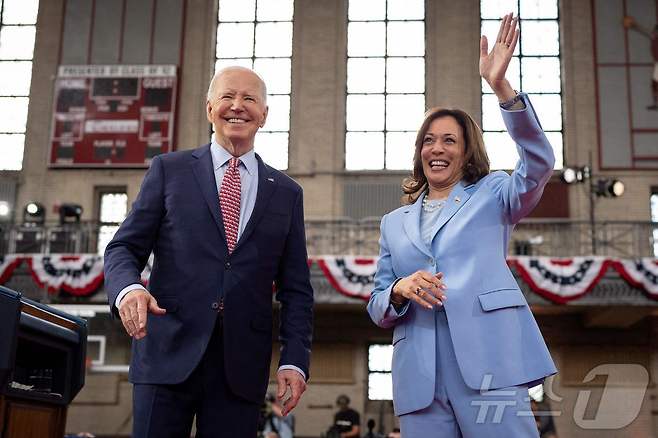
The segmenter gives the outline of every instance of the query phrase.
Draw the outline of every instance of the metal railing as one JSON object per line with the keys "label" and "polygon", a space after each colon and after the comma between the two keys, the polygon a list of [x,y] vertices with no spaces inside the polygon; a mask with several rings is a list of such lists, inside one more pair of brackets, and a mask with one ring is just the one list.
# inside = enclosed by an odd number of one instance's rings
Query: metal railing
{"label": "metal railing", "polygon": [[[510,240],[509,255],[530,255],[560,257],[593,255],[596,247],[596,255],[625,258],[636,257],[652,257],[658,255],[658,223],[650,222],[612,221],[596,223],[594,236],[589,221],[549,221],[527,220],[517,225]],[[28,226],[8,223],[0,223],[0,255],[10,253],[97,253],[100,241],[107,241],[107,231],[98,222],[82,222],[78,224],[49,224]],[[376,255],[379,251],[379,231],[380,217],[357,220],[344,218],[326,220],[310,219],[306,221],[306,238],[309,255],[339,254],[346,255]]]}

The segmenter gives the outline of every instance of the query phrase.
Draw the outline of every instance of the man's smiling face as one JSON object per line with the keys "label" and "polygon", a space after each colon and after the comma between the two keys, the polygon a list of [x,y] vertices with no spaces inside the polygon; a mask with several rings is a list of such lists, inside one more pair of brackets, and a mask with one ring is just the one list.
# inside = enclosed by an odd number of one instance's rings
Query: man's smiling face
{"label": "man's smiling face", "polygon": [[207,117],[214,127],[217,142],[225,147],[233,147],[243,153],[253,148],[255,136],[258,129],[264,125],[267,115],[268,109],[266,105],[264,87],[260,78],[250,70],[243,68],[229,68],[224,71],[215,79],[207,105]]}

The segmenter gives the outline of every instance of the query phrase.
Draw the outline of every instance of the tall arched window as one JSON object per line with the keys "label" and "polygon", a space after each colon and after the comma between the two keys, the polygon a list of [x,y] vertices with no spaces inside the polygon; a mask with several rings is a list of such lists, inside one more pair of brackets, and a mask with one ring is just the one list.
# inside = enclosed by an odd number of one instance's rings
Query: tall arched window
{"label": "tall arched window", "polygon": [[292,39],[293,33],[293,0],[219,0],[215,71],[230,65],[239,65],[252,68],[262,76],[267,86],[269,111],[266,125],[257,133],[255,150],[270,165],[278,169],[284,170],[288,168],[288,150],[290,123]]}
{"label": "tall arched window", "polygon": [[[508,70],[508,77],[514,89],[528,93],[548,138],[554,149],[556,158],[555,169],[563,168],[563,130],[559,19],[557,0],[481,0],[481,31],[488,38],[490,49],[495,41],[501,18],[506,13],[512,12],[520,17],[519,26],[521,31],[520,40]],[[492,169],[513,169],[518,161],[518,155],[515,145],[506,132],[500,112],[497,98],[485,81],[482,81],[482,120],[485,143],[488,151]]]}
{"label": "tall arched window", "polygon": [[22,166],[31,80],[32,66],[36,29],[36,22],[39,4],[38,0],[0,0],[0,79],[0,136],[0,170],[20,170]]}
{"label": "tall arched window", "polygon": [[425,110],[425,9],[423,0],[349,0],[348,17],[346,124],[345,155],[346,170],[411,169],[416,130]]}

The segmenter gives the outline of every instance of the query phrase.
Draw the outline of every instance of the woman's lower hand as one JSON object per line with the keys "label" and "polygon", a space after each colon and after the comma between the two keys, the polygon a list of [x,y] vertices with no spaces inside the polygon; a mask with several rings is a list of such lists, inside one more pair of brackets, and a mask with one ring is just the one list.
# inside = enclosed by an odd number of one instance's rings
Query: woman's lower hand
{"label": "woman's lower hand", "polygon": [[418,271],[409,276],[405,277],[396,283],[391,293],[391,300],[398,303],[408,300],[414,301],[427,309],[431,309],[435,306],[441,306],[446,297],[444,292],[447,288],[443,282],[443,273],[432,274],[426,271]]}

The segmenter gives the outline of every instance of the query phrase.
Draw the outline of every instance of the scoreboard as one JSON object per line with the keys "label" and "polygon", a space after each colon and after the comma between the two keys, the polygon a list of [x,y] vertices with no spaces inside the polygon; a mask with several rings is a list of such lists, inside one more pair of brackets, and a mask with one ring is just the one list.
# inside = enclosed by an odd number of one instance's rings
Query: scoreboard
{"label": "scoreboard", "polygon": [[50,167],[81,167],[90,168],[147,167],[154,156],[171,151],[174,133],[177,90],[177,67],[173,65],[93,65],[75,66],[60,66],[56,80],[51,133]]}

